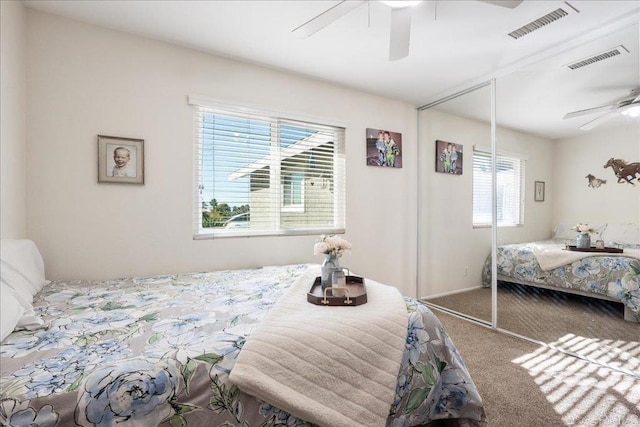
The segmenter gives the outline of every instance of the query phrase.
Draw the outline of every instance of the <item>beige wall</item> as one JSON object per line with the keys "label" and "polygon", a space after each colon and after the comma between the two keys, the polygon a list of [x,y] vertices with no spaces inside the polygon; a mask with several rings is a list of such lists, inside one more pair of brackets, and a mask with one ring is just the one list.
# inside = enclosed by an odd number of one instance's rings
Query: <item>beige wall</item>
{"label": "beige wall", "polygon": [[[555,224],[559,222],[616,223],[640,222],[640,182],[636,182],[635,187],[627,183],[618,183],[611,168],[603,169],[604,164],[612,157],[624,159],[628,162],[640,162],[640,125],[637,121],[613,128],[597,129],[580,136],[556,141],[555,146],[553,166],[557,178],[554,180],[553,191],[559,196],[554,199],[553,219]],[[606,179],[607,183],[596,189],[587,186],[586,174],[591,174],[598,178]]]}
{"label": "beige wall", "polygon": [[24,238],[26,231],[25,142],[25,76],[26,10],[19,1],[1,1],[0,6],[0,73],[1,77],[0,98],[0,172],[0,237],[5,238]]}
{"label": "beige wall", "polygon": [[[490,125],[431,109],[420,112],[420,140],[423,146],[420,158],[421,166],[421,205],[420,232],[421,238],[420,245],[421,257],[419,264],[421,279],[418,292],[422,296],[431,296],[481,286],[481,272],[484,261],[491,251],[491,228],[472,228],[472,158],[474,145],[491,146]],[[497,230],[499,243],[517,242],[538,240],[550,237],[553,192],[547,188],[545,202],[535,202],[533,197],[534,181],[545,181],[548,187],[553,180],[552,168],[552,141],[504,128],[497,128],[498,150],[522,154],[528,156],[525,175],[525,225],[521,227],[502,227]],[[463,144],[463,176],[435,173],[435,140],[442,140]]]}
{"label": "beige wall", "polygon": [[[279,71],[259,67],[168,44],[76,22],[28,10],[27,75],[28,159],[27,234],[37,243],[43,253],[49,278],[100,278],[305,262],[321,262],[312,249],[316,236],[296,237],[233,238],[193,241],[193,110],[187,103],[187,94],[196,94],[295,113],[336,119],[348,123],[346,134],[347,182],[347,237],[355,249],[343,258],[344,265],[377,281],[397,286],[404,294],[415,295],[416,197],[416,112],[411,105]],[[145,186],[97,184],[96,137],[101,134],[145,139]],[[403,169],[367,167],[365,163],[365,128],[379,127],[403,133]]]}

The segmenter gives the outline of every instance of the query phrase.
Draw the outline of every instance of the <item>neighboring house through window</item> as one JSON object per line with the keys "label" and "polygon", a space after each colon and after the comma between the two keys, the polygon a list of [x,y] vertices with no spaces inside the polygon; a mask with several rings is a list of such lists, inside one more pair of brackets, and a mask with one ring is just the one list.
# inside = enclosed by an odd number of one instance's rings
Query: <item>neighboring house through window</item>
{"label": "neighboring house through window", "polygon": [[304,203],[305,185],[304,178],[305,174],[302,172],[291,172],[283,171],[282,174],[282,211],[295,211],[304,212]]}
{"label": "neighboring house through window", "polygon": [[[525,178],[525,166],[526,160],[525,156],[498,152],[496,162],[496,187],[497,209],[497,226],[519,226],[524,224]],[[492,222],[492,182],[491,155],[488,149],[474,147],[473,162],[473,226],[490,226]]]}
{"label": "neighboring house through window", "polygon": [[195,191],[195,237],[215,236],[344,233],[345,195],[344,127],[329,123],[287,117],[287,114],[267,112],[218,104],[198,97],[190,97],[190,103],[195,105]]}

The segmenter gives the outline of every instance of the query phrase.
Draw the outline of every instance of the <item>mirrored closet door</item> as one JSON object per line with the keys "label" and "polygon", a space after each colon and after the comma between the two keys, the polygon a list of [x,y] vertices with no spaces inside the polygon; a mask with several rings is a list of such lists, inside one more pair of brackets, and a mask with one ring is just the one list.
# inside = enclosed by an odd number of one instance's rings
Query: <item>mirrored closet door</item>
{"label": "mirrored closet door", "polygon": [[419,256],[418,265],[419,273],[418,296],[429,303],[489,324],[492,318],[490,275],[484,264],[491,252],[492,234],[491,172],[491,85],[487,83],[420,109],[418,118],[419,124]]}
{"label": "mirrored closet door", "polygon": [[[639,189],[616,176],[615,165],[607,166],[612,158],[628,163],[640,162],[640,119],[627,117],[619,107],[635,98],[640,87],[640,68],[638,56],[638,22],[497,79],[496,83],[497,165],[497,210],[521,209],[515,223],[509,224],[498,218],[497,238],[498,248],[497,327],[615,368],[640,375],[640,325],[637,321],[639,273],[637,260],[604,253],[582,259],[577,246],[577,231],[570,229],[580,223],[588,223],[591,251],[598,245],[632,253],[639,242],[640,196]],[[609,106],[595,111],[590,108]]]}

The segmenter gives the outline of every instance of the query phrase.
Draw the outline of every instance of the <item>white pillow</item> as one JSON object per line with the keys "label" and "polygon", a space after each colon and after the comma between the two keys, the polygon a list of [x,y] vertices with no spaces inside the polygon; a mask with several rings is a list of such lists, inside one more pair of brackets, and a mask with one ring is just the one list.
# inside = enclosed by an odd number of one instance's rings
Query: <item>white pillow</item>
{"label": "white pillow", "polygon": [[0,280],[13,289],[16,293],[29,303],[33,302],[33,296],[45,285],[44,265],[42,257],[33,241],[22,239],[3,239],[0,243]]}
{"label": "white pillow", "polygon": [[1,283],[0,293],[1,301],[0,326],[0,341],[3,341],[17,326],[24,312],[24,308],[16,298],[13,290],[3,283]]}
{"label": "white pillow", "polygon": [[619,224],[609,223],[603,233],[603,240],[608,244],[639,245],[640,243],[640,224],[634,223],[621,223]]}

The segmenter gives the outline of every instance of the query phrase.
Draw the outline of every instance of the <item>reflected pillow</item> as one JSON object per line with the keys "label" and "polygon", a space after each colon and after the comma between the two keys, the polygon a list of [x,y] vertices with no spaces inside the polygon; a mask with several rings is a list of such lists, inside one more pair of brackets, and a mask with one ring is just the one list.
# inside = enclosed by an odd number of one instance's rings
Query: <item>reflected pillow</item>
{"label": "reflected pillow", "polygon": [[[554,229],[553,238],[558,239],[563,239],[572,240],[576,239],[578,232],[571,229],[577,225],[577,221],[576,223],[558,223]],[[607,224],[589,224],[595,231],[591,233],[592,241],[601,238],[600,236],[607,227]]]}
{"label": "reflected pillow", "polygon": [[617,223],[619,224],[609,223],[603,233],[602,238],[607,245],[623,244],[621,245],[640,245],[640,224],[632,223]]}

